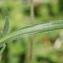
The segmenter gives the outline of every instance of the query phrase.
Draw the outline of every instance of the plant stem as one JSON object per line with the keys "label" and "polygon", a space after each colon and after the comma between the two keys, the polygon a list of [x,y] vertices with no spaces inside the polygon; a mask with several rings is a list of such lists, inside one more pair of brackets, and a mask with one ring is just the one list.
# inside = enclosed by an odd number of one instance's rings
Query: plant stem
{"label": "plant stem", "polygon": [[[33,0],[31,0],[30,12],[31,18],[30,24],[32,24],[34,20],[34,4]],[[32,59],[33,53],[33,36],[31,36],[30,39],[30,62],[28,63],[32,63]]]}
{"label": "plant stem", "polygon": [[30,11],[31,16],[31,20],[30,23],[33,23],[34,19],[34,2],[33,1],[35,0],[31,0],[31,4],[30,9],[31,13]]}
{"label": "plant stem", "polygon": [[46,23],[39,24],[25,27],[17,30],[13,32],[8,34],[5,36],[1,38],[0,39],[0,45],[5,44],[3,43],[8,43],[8,41],[11,41],[19,39],[25,37],[29,36],[40,33],[49,32],[55,30],[63,29],[63,20],[56,20],[58,21],[54,21]]}

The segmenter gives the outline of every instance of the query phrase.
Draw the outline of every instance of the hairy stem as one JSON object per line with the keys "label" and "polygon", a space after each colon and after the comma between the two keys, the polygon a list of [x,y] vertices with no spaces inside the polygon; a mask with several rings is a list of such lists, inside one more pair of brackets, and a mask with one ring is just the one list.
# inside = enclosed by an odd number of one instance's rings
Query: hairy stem
{"label": "hairy stem", "polygon": [[0,45],[5,44],[3,43],[8,43],[8,41],[16,40],[17,39],[25,37],[39,33],[47,32],[55,30],[63,29],[63,20],[58,20],[60,21],[55,21],[41,24],[29,26],[22,28],[11,33],[6,35],[7,36],[5,36],[1,38],[0,39]]}

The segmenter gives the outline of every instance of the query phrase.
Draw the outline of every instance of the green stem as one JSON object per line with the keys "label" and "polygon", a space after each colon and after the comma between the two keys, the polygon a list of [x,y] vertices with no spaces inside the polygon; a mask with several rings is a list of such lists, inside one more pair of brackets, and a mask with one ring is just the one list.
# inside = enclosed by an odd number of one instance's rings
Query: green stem
{"label": "green stem", "polygon": [[55,21],[47,23],[40,24],[31,26],[28,26],[15,31],[1,38],[0,39],[0,45],[1,45],[8,42],[9,41],[14,40],[27,36],[33,35],[39,33],[47,32],[55,30],[63,29],[63,20],[58,20],[60,21]]}
{"label": "green stem", "polygon": [[[30,23],[31,25],[34,21],[34,0],[31,0],[30,11],[30,16],[31,18]],[[32,59],[33,51],[33,36],[31,36],[30,39],[30,51],[29,60],[30,62],[28,63],[32,63]]]}

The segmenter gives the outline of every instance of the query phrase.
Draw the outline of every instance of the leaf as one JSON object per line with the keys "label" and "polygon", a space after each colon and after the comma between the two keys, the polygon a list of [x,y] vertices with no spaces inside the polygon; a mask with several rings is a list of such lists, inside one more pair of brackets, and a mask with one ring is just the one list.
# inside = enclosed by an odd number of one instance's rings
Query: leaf
{"label": "leaf", "polygon": [[[1,55],[2,57],[1,53],[2,54],[6,46],[7,45],[4,44],[0,45],[0,61],[1,59]],[[2,32],[0,32],[0,39],[2,36]]]}
{"label": "leaf", "polygon": [[0,46],[0,57],[3,52],[6,46],[5,44],[1,45]]}
{"label": "leaf", "polygon": [[2,37],[6,35],[8,33],[9,27],[9,19],[6,15],[5,22],[5,24],[3,30]]}
{"label": "leaf", "polygon": [[1,38],[0,39],[0,44],[8,43],[8,41],[16,40],[17,39],[22,38],[26,36],[26,37],[32,35],[39,33],[42,33],[51,31],[56,30],[63,29],[63,20],[57,20],[59,21],[55,21],[41,24],[30,26],[25,27],[15,31],[9,34],[8,34],[5,36]]}
{"label": "leaf", "polygon": [[[0,34],[0,38],[6,35],[7,35],[9,28],[9,20],[7,16],[6,19],[5,24],[3,30]],[[6,45],[5,44],[1,44],[0,47],[0,56],[2,54],[4,50]]]}

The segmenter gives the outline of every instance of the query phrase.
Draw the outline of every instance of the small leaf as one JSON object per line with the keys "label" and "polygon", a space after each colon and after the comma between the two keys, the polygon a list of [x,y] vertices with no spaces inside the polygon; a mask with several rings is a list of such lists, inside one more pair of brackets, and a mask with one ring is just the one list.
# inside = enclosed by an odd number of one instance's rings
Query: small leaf
{"label": "small leaf", "polygon": [[0,46],[0,56],[2,54],[6,46],[5,44],[1,45]]}
{"label": "small leaf", "polygon": [[3,30],[2,37],[6,35],[7,35],[9,28],[9,19],[6,15],[5,22],[6,20]]}

